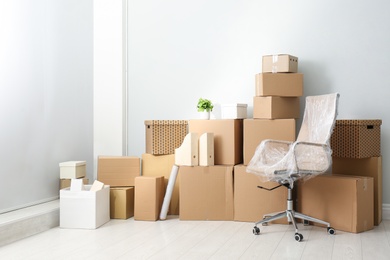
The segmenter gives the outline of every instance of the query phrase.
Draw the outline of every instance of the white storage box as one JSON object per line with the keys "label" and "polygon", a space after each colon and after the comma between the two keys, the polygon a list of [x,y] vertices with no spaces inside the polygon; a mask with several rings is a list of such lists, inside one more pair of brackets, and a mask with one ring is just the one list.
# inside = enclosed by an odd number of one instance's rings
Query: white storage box
{"label": "white storage box", "polygon": [[86,176],[86,161],[66,161],[68,162],[63,162],[59,164],[60,170],[60,179],[82,178]]}
{"label": "white storage box", "polygon": [[247,104],[222,104],[221,107],[221,118],[224,119],[246,119],[247,117]]}
{"label": "white storage box", "polygon": [[96,191],[90,191],[92,185],[84,185],[84,190],[80,191],[70,191],[70,188],[60,190],[60,228],[67,228],[95,229],[104,224],[110,220],[110,186],[105,184],[103,189]]}

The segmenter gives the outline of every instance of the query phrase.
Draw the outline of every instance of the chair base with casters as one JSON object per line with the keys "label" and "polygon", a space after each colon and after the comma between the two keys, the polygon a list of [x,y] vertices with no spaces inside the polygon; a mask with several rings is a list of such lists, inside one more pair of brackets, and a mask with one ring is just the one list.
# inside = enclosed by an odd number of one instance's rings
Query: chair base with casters
{"label": "chair base with casters", "polygon": [[[330,226],[330,223],[324,221],[304,214],[294,211],[293,208],[292,189],[288,183],[275,187],[277,188],[281,186],[285,186],[288,190],[287,204],[287,208],[285,211],[268,214],[264,215],[262,220],[255,223],[253,230],[253,234],[258,235],[260,234],[260,229],[257,225],[266,225],[270,222],[279,219],[287,217],[289,222],[293,223],[295,230],[295,234],[294,236],[295,240],[299,242],[303,240],[303,235],[298,232],[298,228],[295,218],[302,219],[304,223],[313,222],[321,224],[326,225],[328,234],[335,235],[335,229]],[[264,188],[259,186],[259,188]]]}

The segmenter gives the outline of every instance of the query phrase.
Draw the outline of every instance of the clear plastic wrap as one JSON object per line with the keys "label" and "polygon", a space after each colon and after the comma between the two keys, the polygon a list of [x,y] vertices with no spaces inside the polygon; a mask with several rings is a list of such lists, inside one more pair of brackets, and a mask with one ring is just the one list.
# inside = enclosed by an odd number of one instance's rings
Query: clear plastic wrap
{"label": "clear plastic wrap", "polygon": [[306,105],[303,119],[300,131],[296,142],[290,142],[274,140],[265,140],[260,143],[256,149],[255,153],[247,167],[247,172],[257,175],[264,181],[274,181],[282,184],[289,183],[292,188],[295,180],[300,179],[304,181],[327,171],[331,164],[332,160],[331,156],[330,139],[336,121],[339,93],[332,94],[306,97]]}

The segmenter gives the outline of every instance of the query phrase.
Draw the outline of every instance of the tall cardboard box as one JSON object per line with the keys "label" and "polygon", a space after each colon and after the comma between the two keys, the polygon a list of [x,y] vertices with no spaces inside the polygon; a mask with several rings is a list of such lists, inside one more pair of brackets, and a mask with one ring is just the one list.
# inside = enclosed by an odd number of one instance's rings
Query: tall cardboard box
{"label": "tall cardboard box", "polygon": [[299,97],[276,97],[272,96],[264,97],[258,97],[254,96],[253,99],[253,118],[258,119],[275,119],[296,118],[300,118],[300,102]]}
{"label": "tall cardboard box", "polygon": [[156,177],[150,177],[140,176],[135,178],[135,200],[134,219],[137,220],[155,221],[158,220],[162,205],[165,193],[164,176]]}
{"label": "tall cardboard box", "polygon": [[361,176],[372,177],[374,180],[374,225],[379,225],[382,220],[382,184],[382,157],[374,157],[358,159],[352,158],[341,158],[333,157],[332,170],[332,174],[356,175]]}
{"label": "tall cardboard box", "polygon": [[296,119],[277,119],[273,120],[261,119],[244,119],[244,165],[248,165],[254,154],[257,147],[262,141],[266,139],[270,139],[290,141],[295,141],[296,137]]}
{"label": "tall cardboard box", "polygon": [[322,175],[311,179],[299,185],[298,186],[298,211],[304,214],[329,222],[334,229],[342,231],[357,233],[373,229],[374,221],[373,198],[373,178],[360,176],[338,175]]}
{"label": "tall cardboard box", "polygon": [[[287,208],[287,190],[284,186],[271,191],[258,188],[257,186],[261,186],[270,189],[280,184],[273,182],[264,182],[260,181],[259,177],[253,174],[246,172],[246,166],[242,165],[236,165],[234,168],[234,221],[256,222],[262,219],[264,215],[276,212],[285,211]],[[288,224],[287,218],[282,218],[271,223]]]}
{"label": "tall cardboard box", "polygon": [[104,185],[103,189],[96,191],[91,191],[92,185],[85,185],[83,191],[72,191],[68,188],[60,190],[60,227],[63,228],[88,229],[95,229],[101,226],[110,220],[110,185]]}
{"label": "tall cardboard box", "polygon": [[179,168],[180,184],[180,220],[233,220],[233,216],[234,212],[233,207],[233,166],[220,166],[182,166]]}
{"label": "tall cardboard box", "polygon": [[134,186],[135,184],[134,180],[138,176],[140,176],[140,158],[136,157],[128,156],[98,156],[98,169],[97,179],[102,182],[113,187]]}
{"label": "tall cardboard box", "polygon": [[110,218],[113,219],[127,219],[134,216],[134,187],[113,187],[111,188],[110,189]]}
{"label": "tall cardboard box", "polygon": [[256,75],[256,96],[269,96],[292,97],[299,97],[303,95],[303,74],[299,73],[260,73]]}
{"label": "tall cardboard box", "polygon": [[[164,176],[165,187],[167,187],[168,182],[170,177],[171,171],[175,161],[175,154],[169,155],[162,155],[142,154],[142,176],[153,177]],[[168,215],[179,215],[179,178],[176,179],[173,190],[169,208]]]}
{"label": "tall cardboard box", "polygon": [[208,132],[210,133],[214,133],[214,161],[215,165],[234,165],[242,163],[243,159],[243,119],[223,119],[221,120],[189,120],[189,132],[198,133],[199,136],[204,133]]}
{"label": "tall cardboard box", "polygon": [[332,147],[334,157],[349,158],[365,158],[381,156],[381,128],[382,120],[362,120],[358,119],[354,120],[341,119],[337,120],[331,137],[331,149]]}
{"label": "tall cardboard box", "polygon": [[180,146],[188,132],[188,120],[147,120],[144,122],[145,126],[145,147],[146,153],[154,154],[155,155],[174,154],[176,148]]}

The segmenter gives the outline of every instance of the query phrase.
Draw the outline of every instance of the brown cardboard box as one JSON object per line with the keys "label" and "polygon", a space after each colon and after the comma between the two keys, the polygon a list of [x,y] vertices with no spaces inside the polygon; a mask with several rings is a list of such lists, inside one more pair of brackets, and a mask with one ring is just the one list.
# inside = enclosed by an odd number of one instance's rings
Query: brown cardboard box
{"label": "brown cardboard box", "polygon": [[189,120],[189,132],[198,133],[199,137],[202,134],[207,132],[214,133],[214,161],[215,165],[234,165],[242,163],[243,157],[243,119],[225,119],[221,120]]}
{"label": "brown cardboard box", "polygon": [[276,97],[271,96],[267,97],[253,97],[253,118],[258,119],[273,119],[294,118],[300,118],[300,102],[299,97]]}
{"label": "brown cardboard box", "polygon": [[[60,179],[60,190],[66,188],[70,187],[71,183],[71,179]],[[86,185],[89,183],[89,179],[87,178],[82,178],[83,180],[83,184]]]}
{"label": "brown cardboard box", "polygon": [[277,55],[266,55],[262,57],[262,72],[270,72],[274,73],[287,72],[295,72],[295,74],[298,70],[298,58],[294,56],[286,54],[279,54]]}
{"label": "brown cardboard box", "polygon": [[135,177],[140,176],[140,158],[136,157],[124,156],[98,156],[98,170],[97,179],[107,185],[113,187],[134,186],[135,182],[134,181]]}
{"label": "brown cardboard box", "polygon": [[350,158],[339,158],[333,157],[332,170],[332,174],[356,175],[361,176],[373,177],[374,181],[374,225],[379,225],[382,220],[382,161],[382,157],[374,157],[358,159]]}
{"label": "brown cardboard box", "polygon": [[357,233],[373,229],[374,218],[373,209],[373,178],[369,177],[342,175],[318,176],[298,185],[298,211],[304,214],[329,222],[334,229],[342,231]]}
{"label": "brown cardboard box", "polygon": [[127,219],[134,216],[134,187],[112,187],[114,188],[110,188],[110,218],[113,219]]}
{"label": "brown cardboard box", "polygon": [[[171,172],[173,166],[175,161],[175,154],[169,155],[162,155],[142,154],[142,176],[164,176],[165,187],[167,187],[168,182]],[[179,215],[179,178],[177,178],[175,183],[169,208],[168,215]]]}
{"label": "brown cardboard box", "polygon": [[140,176],[135,178],[136,187],[135,188],[135,199],[134,220],[141,220],[154,221],[158,220],[162,205],[165,194],[164,177],[150,177]]}
{"label": "brown cardboard box", "polygon": [[299,97],[303,95],[303,74],[299,73],[260,73],[256,75],[256,96],[270,96],[293,97]]}
{"label": "brown cardboard box", "polygon": [[180,220],[233,220],[233,166],[182,166],[179,168],[180,184]]}
{"label": "brown cardboard box", "polygon": [[180,146],[188,132],[187,128],[188,122],[187,120],[145,120],[145,137],[146,153],[158,155],[169,154],[174,154],[176,148]]}
{"label": "brown cardboard box", "polygon": [[[287,204],[287,190],[284,186],[271,191],[269,191],[256,187],[261,186],[270,189],[280,184],[273,182],[264,182],[260,181],[259,177],[253,174],[246,172],[246,166],[240,165],[236,165],[234,168],[234,220],[237,221],[256,222],[262,219],[263,215],[286,210]],[[271,223],[288,224],[287,218],[282,218]]]}
{"label": "brown cardboard box", "polygon": [[296,119],[277,119],[273,120],[263,119],[244,119],[244,165],[248,165],[257,147],[262,141],[266,139],[270,139],[290,141],[295,141],[296,137]]}
{"label": "brown cardboard box", "polygon": [[381,120],[336,120],[336,124],[331,139],[331,145],[333,152],[333,156],[347,158],[364,158],[381,156],[381,132],[380,130],[382,122]]}

